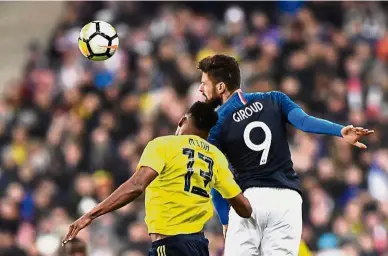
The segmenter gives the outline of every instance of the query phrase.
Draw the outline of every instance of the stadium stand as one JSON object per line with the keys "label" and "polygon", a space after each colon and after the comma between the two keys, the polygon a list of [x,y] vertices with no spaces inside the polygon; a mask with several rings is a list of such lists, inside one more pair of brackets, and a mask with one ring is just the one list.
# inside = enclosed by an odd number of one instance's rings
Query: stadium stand
{"label": "stadium stand", "polygon": [[[242,68],[244,91],[281,90],[301,105],[308,113],[344,124],[350,123],[371,128],[376,131],[367,141],[368,151],[361,151],[336,138],[313,136],[291,129],[289,138],[295,168],[301,177],[304,194],[303,214],[304,218],[303,238],[316,255],[383,255],[388,249],[388,141],[386,133],[388,126],[388,53],[387,4],[375,2],[281,2],[261,3],[245,2],[233,7],[228,3],[189,2],[185,3],[117,2],[67,2],[64,8],[62,20],[52,33],[47,51],[38,46],[32,48],[22,73],[21,81],[8,84],[3,98],[0,102],[0,249],[11,255],[55,255],[70,223],[105,197],[133,173],[143,148],[149,140],[157,136],[171,134],[185,109],[193,102],[203,97],[198,93],[199,73],[196,69],[196,61],[213,53],[227,53],[237,57]],[[141,256],[147,254],[150,242],[144,223],[143,200],[134,203],[97,220],[78,236],[88,242],[89,255]],[[121,40],[118,52],[109,61],[92,63],[80,55],[77,44],[78,31],[86,23],[96,19],[105,20],[117,28]],[[223,245],[222,230],[216,216],[208,224],[206,229],[212,256],[222,255]]]}

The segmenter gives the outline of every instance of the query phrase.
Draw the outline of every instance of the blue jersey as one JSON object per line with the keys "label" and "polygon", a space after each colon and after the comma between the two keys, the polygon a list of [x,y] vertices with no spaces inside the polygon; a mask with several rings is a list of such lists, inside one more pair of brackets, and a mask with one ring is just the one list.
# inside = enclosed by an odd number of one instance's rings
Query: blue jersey
{"label": "blue jersey", "polygon": [[295,190],[301,193],[299,179],[293,168],[293,164],[287,138],[286,124],[288,123],[288,114],[294,109],[299,107],[284,94],[279,92],[259,93],[244,93],[240,90],[230,97],[229,100],[218,109],[219,120],[215,127],[211,130],[208,141],[218,146],[228,159],[234,170],[235,179],[243,190],[252,187],[266,187],[287,188]]}
{"label": "blue jersey", "polygon": [[[318,134],[326,134],[340,137],[343,126],[324,120],[307,115],[303,110],[286,95],[280,92],[258,93],[244,93],[238,89],[218,110],[219,120],[210,132],[208,140],[219,148],[227,157],[233,168],[236,180],[243,190],[253,187],[289,188],[301,193],[298,177],[293,169],[293,165],[287,140],[286,127],[288,123],[303,131]],[[222,224],[227,224],[229,205],[216,190],[212,190],[214,204]]]}

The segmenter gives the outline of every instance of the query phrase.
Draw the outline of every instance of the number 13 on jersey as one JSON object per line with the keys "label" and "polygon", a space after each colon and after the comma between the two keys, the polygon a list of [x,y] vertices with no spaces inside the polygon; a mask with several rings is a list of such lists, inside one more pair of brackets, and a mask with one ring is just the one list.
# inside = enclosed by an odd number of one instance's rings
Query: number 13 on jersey
{"label": "number 13 on jersey", "polygon": [[[188,161],[186,166],[187,168],[187,172],[185,176],[184,191],[193,193],[194,194],[208,198],[209,198],[209,195],[205,189],[212,179],[213,175],[213,171],[214,161],[209,157],[199,152],[196,154],[195,150],[188,148],[184,148],[182,153],[188,157]],[[194,164],[196,160],[196,155],[198,156],[198,160],[206,163],[208,171],[205,171],[200,169],[198,173],[195,173]],[[192,177],[194,175],[198,175],[198,174],[202,177],[203,181],[203,188],[199,187],[200,186],[191,185]]]}

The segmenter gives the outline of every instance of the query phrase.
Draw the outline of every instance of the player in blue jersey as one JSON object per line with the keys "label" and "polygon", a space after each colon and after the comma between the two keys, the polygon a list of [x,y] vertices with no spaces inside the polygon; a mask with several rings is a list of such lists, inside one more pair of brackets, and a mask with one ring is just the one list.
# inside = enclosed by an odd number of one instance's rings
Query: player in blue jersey
{"label": "player in blue jersey", "polygon": [[284,255],[298,255],[299,246],[302,232],[302,199],[299,179],[293,168],[289,146],[287,141],[286,124],[289,123],[298,129],[309,133],[324,134],[341,137],[351,144],[365,150],[365,145],[359,142],[360,138],[374,132],[360,127],[344,126],[310,116],[306,113],[284,93],[274,91],[267,93],[244,93],[240,88],[240,71],[238,63],[233,57],[218,54],[199,61],[198,69],[203,73],[199,90],[214,107],[221,105],[218,110],[219,120],[210,132],[208,140],[219,148],[227,157],[232,167],[236,180],[251,203],[253,211],[251,220],[240,218],[232,209],[229,213],[228,203],[213,189],[213,201],[222,224],[227,228],[224,256]]}

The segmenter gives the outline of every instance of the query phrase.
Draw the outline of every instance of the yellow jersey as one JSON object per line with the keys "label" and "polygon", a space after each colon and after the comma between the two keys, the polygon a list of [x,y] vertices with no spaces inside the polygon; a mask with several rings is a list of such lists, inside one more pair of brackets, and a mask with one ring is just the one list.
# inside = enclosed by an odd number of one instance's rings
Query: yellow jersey
{"label": "yellow jersey", "polygon": [[216,147],[199,137],[192,135],[182,135],[180,136],[167,136],[159,137],[149,142],[144,151],[137,167],[137,171],[143,166],[149,167],[156,171],[159,175],[147,188],[145,194],[145,208],[146,214],[145,221],[147,225],[149,233],[156,233],[167,235],[187,234],[199,232],[202,230],[205,224],[213,215],[213,208],[211,200],[210,192],[213,187],[220,192],[225,199],[236,197],[241,191],[228,167],[228,163],[225,157]]}

